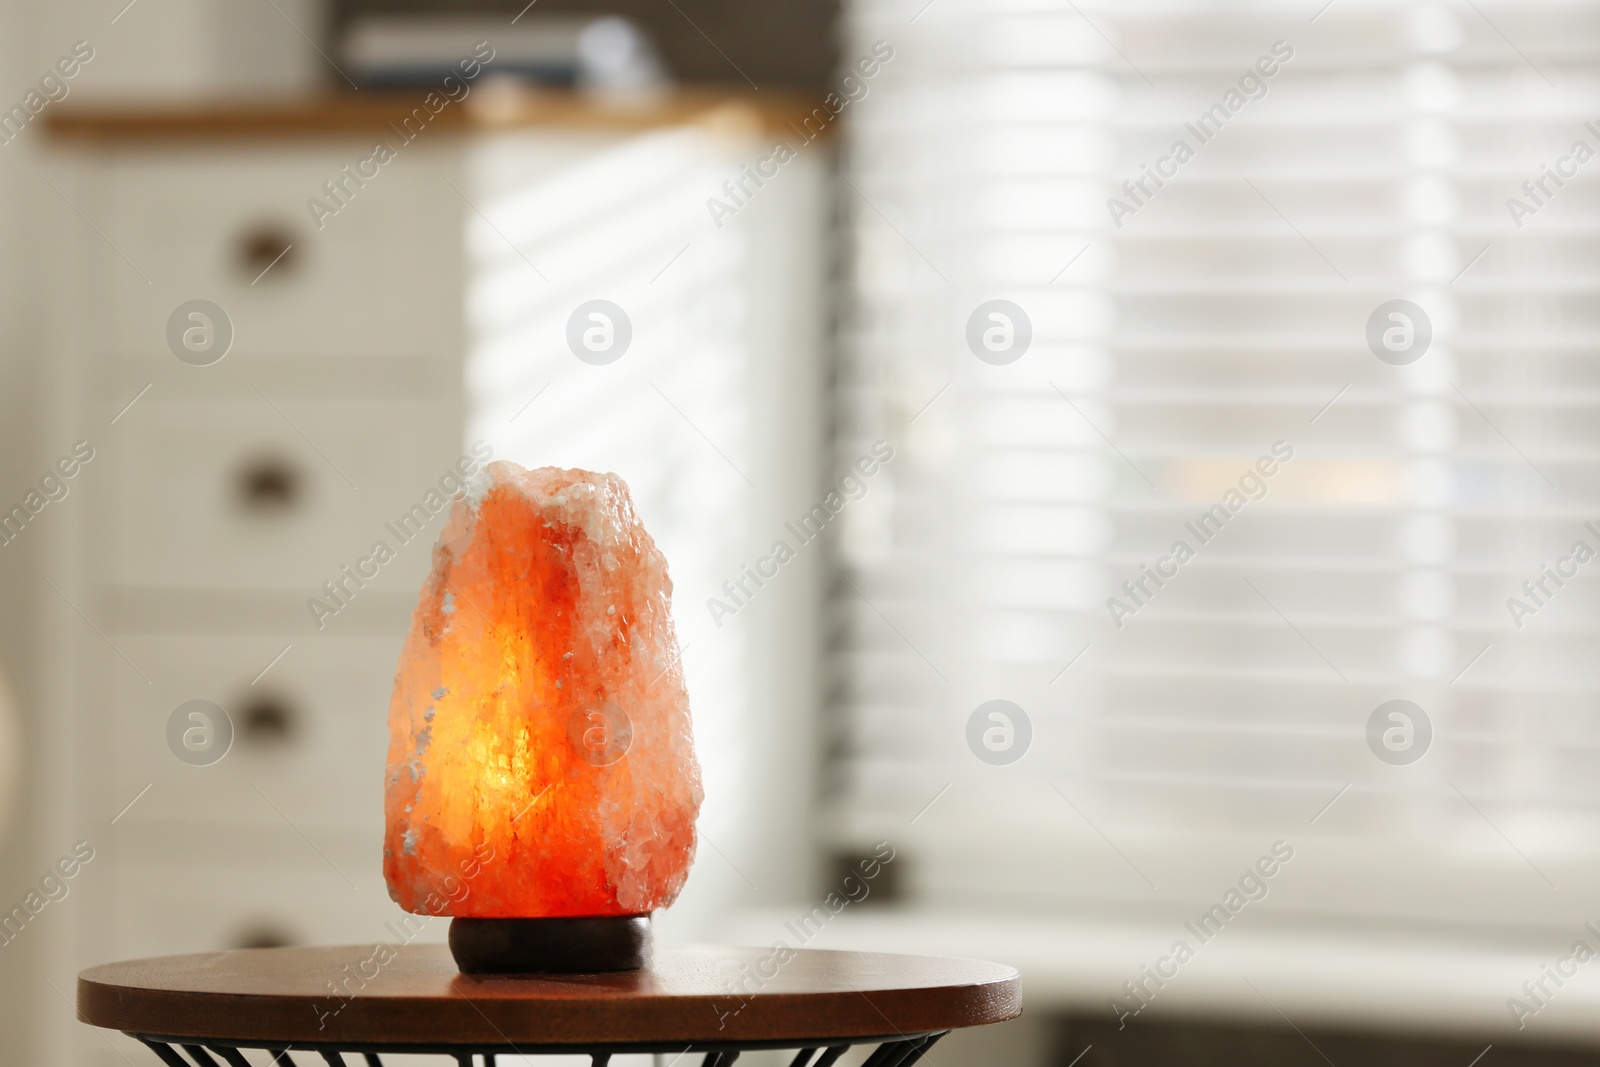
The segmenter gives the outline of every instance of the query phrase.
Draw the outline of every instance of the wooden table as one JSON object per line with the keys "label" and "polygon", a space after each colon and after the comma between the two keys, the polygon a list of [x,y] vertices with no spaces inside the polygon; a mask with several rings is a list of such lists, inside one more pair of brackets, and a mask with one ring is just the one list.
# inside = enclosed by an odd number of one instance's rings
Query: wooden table
{"label": "wooden table", "polygon": [[641,971],[604,974],[474,978],[459,973],[445,945],[254,949],[131,961],[91,967],[78,977],[78,1016],[82,1022],[126,1032],[151,1047],[169,1067],[186,1067],[180,1048],[200,1067],[250,1067],[242,1049],[265,1049],[283,1067],[296,1063],[290,1050],[304,1050],[340,1067],[345,1053],[365,1055],[369,1067],[379,1067],[382,1052],[452,1055],[462,1067],[471,1067],[474,1054],[493,1067],[495,1055],[584,1053],[603,1065],[611,1054],[705,1052],[704,1067],[724,1067],[749,1048],[796,1048],[796,1067],[828,1067],[853,1044],[878,1044],[869,1067],[910,1067],[948,1030],[1006,1021],[1021,1014],[1021,979],[1015,968],[981,961],[836,951],[688,946],[658,948],[654,965]]}

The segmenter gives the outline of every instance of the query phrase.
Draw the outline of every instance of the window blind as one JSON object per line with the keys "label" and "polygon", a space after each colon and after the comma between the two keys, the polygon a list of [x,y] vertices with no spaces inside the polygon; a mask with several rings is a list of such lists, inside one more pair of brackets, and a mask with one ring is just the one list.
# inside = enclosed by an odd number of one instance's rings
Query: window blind
{"label": "window blind", "polygon": [[896,53],[853,112],[844,161],[854,280],[837,389],[841,469],[881,438],[897,450],[886,477],[846,513],[831,644],[839,697],[831,723],[827,827],[838,842],[909,841],[919,897],[1195,899],[1215,890],[1204,878],[1282,837],[1297,845],[1296,883],[1273,899],[1310,909],[1547,922],[1573,887],[1592,884],[1597,833],[1596,580],[1576,544],[1597,550],[1595,328],[1600,205],[1584,151],[1600,150],[1599,9],[1572,3],[1083,3],[851,0],[846,59],[885,39]]}

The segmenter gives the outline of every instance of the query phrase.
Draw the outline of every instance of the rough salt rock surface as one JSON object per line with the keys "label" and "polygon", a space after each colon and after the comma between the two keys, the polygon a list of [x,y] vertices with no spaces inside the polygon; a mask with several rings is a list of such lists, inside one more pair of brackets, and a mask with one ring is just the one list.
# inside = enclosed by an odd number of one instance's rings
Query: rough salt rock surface
{"label": "rough salt rock surface", "polygon": [[502,461],[491,464],[454,508],[440,538],[402,654],[390,709],[384,870],[391,897],[410,912],[493,918],[643,914],[674,901],[693,861],[702,788],[670,607],[671,584],[663,556],[637,518],[626,484],[615,475],[549,468],[530,470]]}

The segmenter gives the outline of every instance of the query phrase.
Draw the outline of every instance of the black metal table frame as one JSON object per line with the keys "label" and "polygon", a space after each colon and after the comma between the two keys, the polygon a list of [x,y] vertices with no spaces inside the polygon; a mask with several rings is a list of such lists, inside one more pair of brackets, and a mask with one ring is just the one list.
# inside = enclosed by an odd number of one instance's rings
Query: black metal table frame
{"label": "black metal table frame", "polygon": [[[699,1067],[729,1067],[746,1050],[798,1048],[790,1067],[831,1067],[852,1045],[879,1044],[862,1067],[909,1067],[918,1062],[931,1046],[950,1031],[935,1032],[796,1041],[694,1042],[684,1047],[670,1043],[633,1043],[609,1045],[538,1045],[386,1044],[308,1043],[288,1045],[281,1043],[167,1036],[128,1032],[128,1036],[148,1046],[169,1067],[255,1067],[244,1057],[242,1049],[258,1049],[269,1053],[273,1067],[306,1067],[291,1056],[292,1050],[318,1055],[330,1067],[351,1067],[344,1054],[361,1055],[367,1067],[383,1067],[382,1054],[451,1056],[459,1067],[474,1067],[474,1057],[481,1057],[482,1067],[496,1067],[496,1056],[589,1055],[594,1067],[604,1067],[613,1055],[658,1053],[680,1055],[699,1051],[706,1055]],[[188,1063],[177,1051],[180,1047],[193,1063]]]}

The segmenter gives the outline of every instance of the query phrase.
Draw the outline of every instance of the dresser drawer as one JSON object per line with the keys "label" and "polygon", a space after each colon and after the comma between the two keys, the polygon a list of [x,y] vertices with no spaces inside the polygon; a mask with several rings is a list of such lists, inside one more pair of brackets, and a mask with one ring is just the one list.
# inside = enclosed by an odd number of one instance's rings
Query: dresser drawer
{"label": "dresser drawer", "polygon": [[[450,154],[416,145],[358,187],[340,171],[370,155],[371,145],[340,140],[320,146],[278,145],[268,149],[163,150],[160,155],[118,153],[101,176],[105,234],[115,250],[104,250],[110,310],[102,343],[118,354],[167,354],[167,321],[179,304],[199,298],[220,305],[233,324],[234,342],[228,358],[298,354],[454,353],[460,348],[463,202],[449,185]],[[316,199],[333,206],[323,184],[342,179],[348,194],[338,213],[314,218],[307,202]]]}
{"label": "dresser drawer", "polygon": [[[114,634],[116,645],[149,681],[130,670],[117,672],[112,704],[107,710],[116,798],[121,802],[150,787],[120,821],[124,823],[219,823],[280,828],[309,833],[318,827],[371,835],[375,850],[381,835],[389,701],[402,639],[312,633],[295,637]],[[222,706],[232,724],[232,746],[214,763],[204,745],[223,736],[205,734],[214,724],[180,715],[184,731],[195,727],[194,750],[179,758],[168,725],[179,705],[198,698]]]}
{"label": "dresser drawer", "polygon": [[[375,850],[364,864],[354,865],[355,857],[333,857],[357,883],[355,889],[331,863],[312,854],[308,862],[260,864],[229,867],[124,863],[117,872],[115,951],[106,958],[120,959],[286,945],[325,945],[394,943],[404,938],[404,928],[386,926],[404,914],[387,897]],[[414,938],[419,943],[442,940],[448,929],[448,918],[432,918],[423,923]],[[417,920],[410,920],[407,928],[416,929]]]}
{"label": "dresser drawer", "polygon": [[269,399],[253,392],[248,399],[202,403],[143,401],[117,426],[117,436],[104,444],[105,462],[116,469],[113,509],[98,529],[110,582],[138,586],[293,589],[310,598],[346,564],[354,568],[382,540],[395,558],[366,568],[380,588],[416,586],[429,567],[430,546],[446,514],[440,484],[452,489],[462,452],[453,415],[430,403]]}

